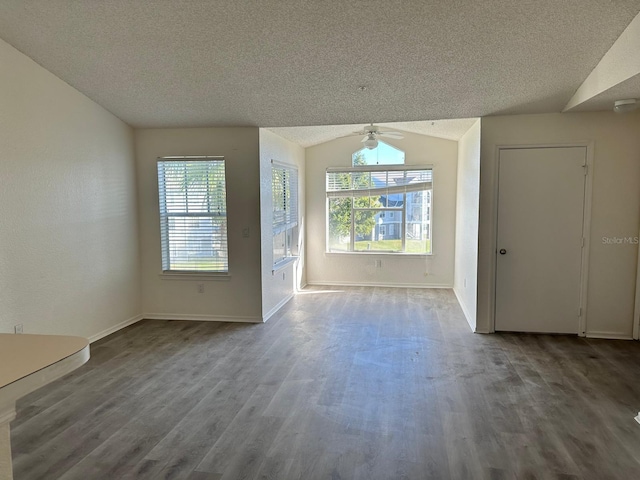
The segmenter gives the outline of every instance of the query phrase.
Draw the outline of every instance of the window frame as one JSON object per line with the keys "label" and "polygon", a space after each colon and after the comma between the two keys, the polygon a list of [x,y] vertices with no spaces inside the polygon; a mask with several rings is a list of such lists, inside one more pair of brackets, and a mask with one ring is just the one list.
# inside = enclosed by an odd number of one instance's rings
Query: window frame
{"label": "window frame", "polygon": [[[297,242],[299,207],[299,174],[297,166],[276,161],[271,159],[272,184],[272,265],[274,271],[284,266],[298,258],[297,251],[298,246]],[[276,256],[276,239],[284,233],[284,255]],[[279,182],[274,174],[278,173],[281,180],[281,189],[282,195],[277,195],[276,186]]]}
{"label": "window frame", "polygon": [[[200,277],[204,278],[229,277],[228,208],[228,199],[226,163],[224,156],[208,156],[166,156],[157,158],[158,201],[159,207],[161,250],[161,276],[172,277]],[[194,213],[189,211],[188,203],[182,212],[169,212],[167,205],[167,183],[165,178],[166,172],[165,165],[170,163],[179,164],[195,164],[199,162],[218,162],[222,164],[222,193],[217,188],[214,197],[222,197],[222,202],[216,202],[213,207],[208,204],[208,211]],[[198,218],[211,219],[212,226],[216,220],[222,219],[222,232],[218,235],[224,254],[220,268],[213,269],[191,268],[171,268],[172,262],[172,250],[170,237],[169,222],[170,217],[177,218]],[[212,228],[211,238],[212,244],[215,240]],[[194,232],[194,235],[202,236],[202,232]],[[185,195],[188,202],[188,190]],[[212,246],[212,251],[217,251]],[[207,197],[207,203],[211,198]]]}
{"label": "window frame", "polygon": [[[419,165],[408,165],[361,165],[349,167],[330,167],[326,169],[326,190],[325,254],[332,254],[345,255],[374,254],[380,255],[433,256],[433,234],[432,227],[433,205],[433,186],[434,166],[429,164]],[[396,230],[400,229],[401,250],[368,250],[356,249],[355,213],[359,211],[375,211],[382,217],[391,217],[387,212],[400,212],[400,222]],[[389,183],[389,173],[403,171],[406,179],[406,172],[428,171],[429,181],[415,183],[420,185],[424,184],[426,188],[421,189],[409,183],[399,186],[375,187],[371,186],[360,189],[353,188],[353,176],[350,181],[351,187],[343,191],[347,193],[351,192],[351,196],[347,195],[340,195],[340,190],[330,190],[330,174],[350,174],[358,172],[375,172],[387,174],[387,183]],[[428,242],[429,250],[422,252],[415,252],[407,251],[407,233],[409,220],[407,216],[407,195],[418,192],[423,193],[422,207],[426,209],[422,214],[421,224],[427,226],[427,232],[421,240]],[[350,215],[350,227],[348,249],[344,250],[332,248],[331,241],[330,222],[331,198],[351,198]],[[358,208],[354,206],[355,199],[370,196],[373,191],[386,189],[390,191],[389,194],[398,194],[404,185],[402,206],[384,206],[372,208]],[[364,197],[355,195],[360,191],[365,193]],[[371,234],[375,234],[378,227],[374,227]],[[392,235],[386,226],[386,235]],[[397,216],[393,214],[393,221]],[[429,213],[427,218],[425,211]]]}

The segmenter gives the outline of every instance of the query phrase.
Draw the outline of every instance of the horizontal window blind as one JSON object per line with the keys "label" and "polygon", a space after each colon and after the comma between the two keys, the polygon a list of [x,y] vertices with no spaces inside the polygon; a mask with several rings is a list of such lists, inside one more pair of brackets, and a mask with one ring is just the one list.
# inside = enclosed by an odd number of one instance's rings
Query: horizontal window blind
{"label": "horizontal window blind", "polygon": [[428,190],[432,188],[432,168],[417,168],[413,167],[408,169],[378,169],[356,170],[351,168],[342,170],[332,169],[326,172],[326,192],[328,198],[345,197],[383,196]]}
{"label": "horizontal window blind", "polygon": [[162,264],[163,271],[205,272],[228,272],[227,223],[225,166],[223,157],[165,157],[158,160],[159,203],[161,230]]}
{"label": "horizontal window blind", "polygon": [[273,214],[273,233],[276,235],[297,225],[298,219],[298,174],[297,169],[288,166],[273,164],[272,169]]}
{"label": "horizontal window blind", "polygon": [[433,183],[433,169],[429,166],[399,166],[365,166],[330,168],[326,172],[327,218],[327,251],[344,252],[372,252],[428,254],[432,253],[430,212]]}

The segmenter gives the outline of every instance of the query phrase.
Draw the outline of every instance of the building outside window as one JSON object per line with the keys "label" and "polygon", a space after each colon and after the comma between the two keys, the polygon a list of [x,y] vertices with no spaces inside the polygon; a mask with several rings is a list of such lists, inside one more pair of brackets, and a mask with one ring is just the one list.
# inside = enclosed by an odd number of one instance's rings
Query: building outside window
{"label": "building outside window", "polygon": [[432,171],[431,167],[408,166],[396,164],[384,166],[379,160],[379,165],[368,165],[361,150],[353,155],[353,168],[329,168],[326,174],[327,214],[327,252],[374,252],[432,254],[430,214],[432,193]]}

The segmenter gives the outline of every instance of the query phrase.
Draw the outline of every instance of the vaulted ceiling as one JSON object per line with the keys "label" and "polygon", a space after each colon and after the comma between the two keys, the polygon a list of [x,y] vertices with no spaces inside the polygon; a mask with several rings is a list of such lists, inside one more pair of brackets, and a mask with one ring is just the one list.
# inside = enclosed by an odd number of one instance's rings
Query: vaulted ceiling
{"label": "vaulted ceiling", "polygon": [[[252,126],[281,127],[462,118],[508,113],[561,112],[578,89],[640,10],[640,0],[489,0],[479,1],[457,0],[278,1],[72,0],[0,0],[0,37],[134,127]],[[620,87],[625,94],[639,94],[637,78]],[[607,102],[593,102],[591,109],[610,108]]]}

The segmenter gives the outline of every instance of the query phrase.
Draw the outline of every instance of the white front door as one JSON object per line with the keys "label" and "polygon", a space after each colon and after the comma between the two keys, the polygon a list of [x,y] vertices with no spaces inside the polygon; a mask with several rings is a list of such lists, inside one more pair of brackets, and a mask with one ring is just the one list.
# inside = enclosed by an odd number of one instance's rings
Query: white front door
{"label": "white front door", "polygon": [[495,330],[502,331],[564,333],[578,333],[581,284],[582,246],[586,169],[586,147],[508,148],[499,150],[499,172]]}

